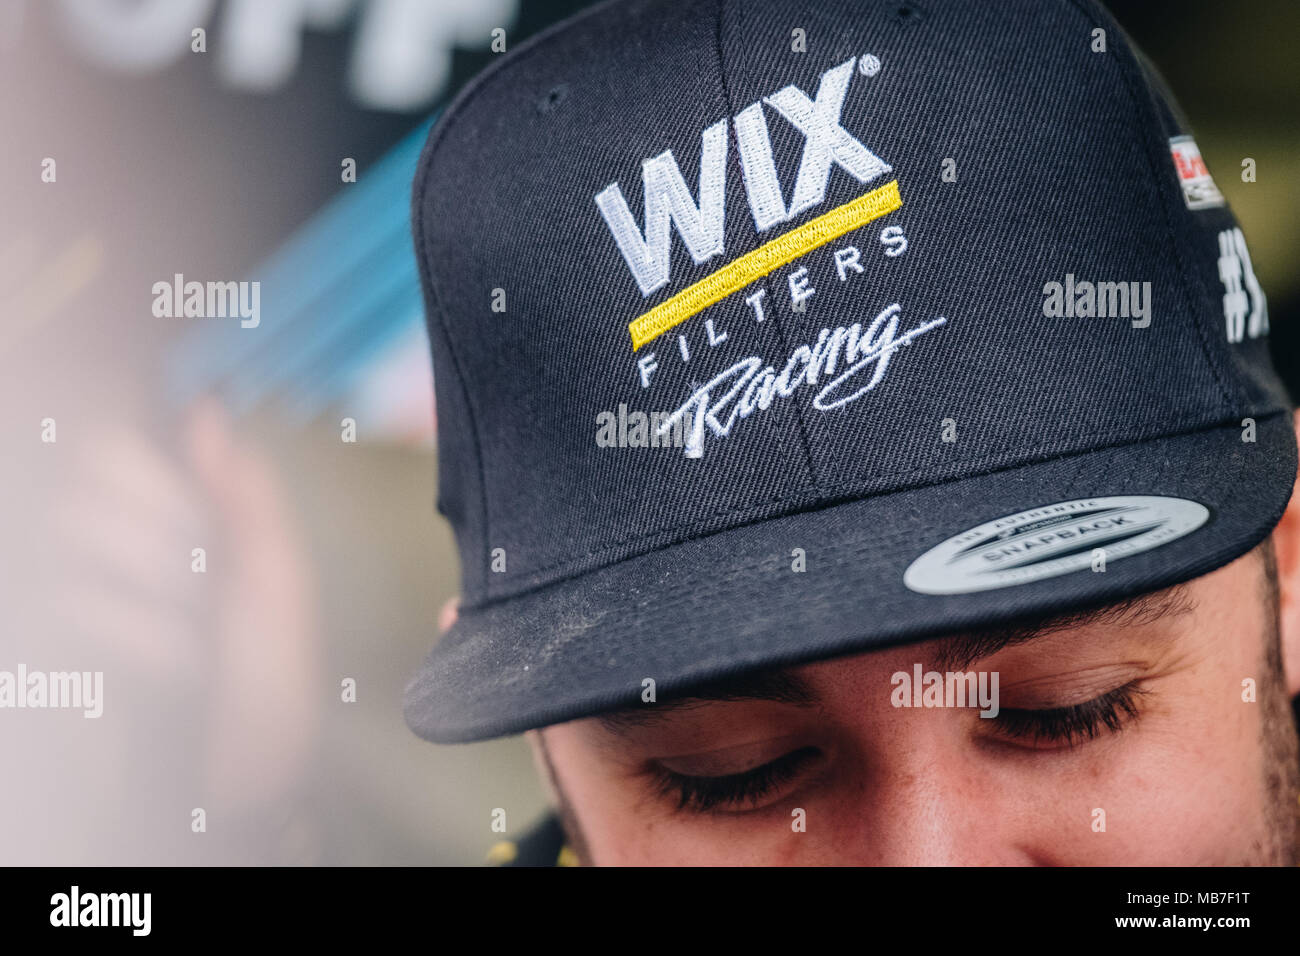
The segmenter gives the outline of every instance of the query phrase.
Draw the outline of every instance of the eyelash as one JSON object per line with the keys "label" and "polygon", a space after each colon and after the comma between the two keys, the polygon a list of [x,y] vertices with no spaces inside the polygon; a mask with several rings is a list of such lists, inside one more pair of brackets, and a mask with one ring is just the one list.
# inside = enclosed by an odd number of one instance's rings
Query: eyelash
{"label": "eyelash", "polygon": [[791,752],[757,768],[732,775],[713,777],[686,776],[659,767],[655,772],[661,793],[666,797],[676,799],[678,810],[690,809],[696,812],[706,812],[722,807],[752,803],[764,797],[777,787],[795,777],[806,764],[821,753],[816,747],[805,747]]}
{"label": "eyelash", "polygon": [[994,720],[998,733],[1007,737],[1058,742],[1071,749],[1106,732],[1115,733],[1139,715],[1138,701],[1145,693],[1135,681],[1114,689],[1092,700],[1068,707],[1041,709],[1003,709]]}
{"label": "eyelash", "polygon": [[[1104,730],[1113,734],[1139,715],[1138,701],[1145,693],[1135,682],[1130,682],[1091,700],[1067,707],[1039,709],[1003,709],[996,719],[998,733],[1009,737],[1058,742],[1072,748],[1096,737]],[[820,753],[816,747],[803,747],[752,770],[731,775],[715,777],[698,777],[679,774],[659,767],[655,772],[661,794],[677,801],[677,809],[705,812],[722,807],[757,802],[780,785],[794,778],[805,765]]]}

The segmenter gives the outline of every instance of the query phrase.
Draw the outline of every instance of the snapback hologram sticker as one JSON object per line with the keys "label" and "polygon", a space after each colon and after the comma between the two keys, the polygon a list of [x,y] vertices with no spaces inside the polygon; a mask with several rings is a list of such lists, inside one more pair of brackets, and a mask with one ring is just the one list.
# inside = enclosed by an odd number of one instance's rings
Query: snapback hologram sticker
{"label": "snapback hologram sticker", "polygon": [[914,592],[939,595],[972,593],[1029,583],[1092,567],[1099,548],[1108,563],[1152,549],[1194,532],[1209,520],[1210,510],[1194,500],[1160,496],[1113,496],[1073,500],[1045,505],[990,521],[942,541],[913,561],[904,574],[904,584]]}

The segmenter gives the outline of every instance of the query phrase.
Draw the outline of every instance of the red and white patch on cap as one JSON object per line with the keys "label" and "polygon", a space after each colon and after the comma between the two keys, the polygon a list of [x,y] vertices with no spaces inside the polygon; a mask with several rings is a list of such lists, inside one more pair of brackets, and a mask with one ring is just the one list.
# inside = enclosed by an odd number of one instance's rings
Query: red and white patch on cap
{"label": "red and white patch on cap", "polygon": [[1170,139],[1170,148],[1187,207],[1192,210],[1224,206],[1225,200],[1212,178],[1196,144],[1191,136],[1181,136]]}

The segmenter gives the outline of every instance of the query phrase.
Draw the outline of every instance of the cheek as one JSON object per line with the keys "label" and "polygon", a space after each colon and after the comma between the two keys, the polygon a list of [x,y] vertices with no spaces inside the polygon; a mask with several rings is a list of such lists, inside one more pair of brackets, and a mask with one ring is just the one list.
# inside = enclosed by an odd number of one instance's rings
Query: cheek
{"label": "cheek", "polygon": [[1257,712],[1233,700],[1230,687],[1216,702],[1203,695],[1177,713],[1152,715],[1114,740],[1083,755],[1069,772],[1054,779],[1042,778],[1032,786],[1045,811],[1041,819],[1048,825],[1031,838],[1042,851],[1046,862],[1081,865],[1218,865],[1246,863],[1261,832],[1264,811]]}
{"label": "cheek", "polygon": [[804,847],[785,819],[749,818],[740,827],[722,818],[702,817],[689,823],[648,819],[643,825],[621,828],[618,844],[611,843],[592,853],[598,863],[603,859],[618,865],[710,866],[774,866],[818,863],[817,859],[804,859]]}
{"label": "cheek", "polygon": [[1184,661],[1167,676],[1151,682],[1152,705],[1144,717],[1114,740],[1108,751],[1099,749],[1082,761],[1073,788],[1090,805],[1087,810],[1106,810],[1106,831],[1070,841],[1077,862],[1131,865],[1239,865],[1254,862],[1260,842],[1266,842],[1267,813],[1262,738],[1263,704],[1243,700],[1243,678],[1261,684],[1259,636],[1266,628],[1257,607],[1218,601],[1219,615],[1200,622]]}

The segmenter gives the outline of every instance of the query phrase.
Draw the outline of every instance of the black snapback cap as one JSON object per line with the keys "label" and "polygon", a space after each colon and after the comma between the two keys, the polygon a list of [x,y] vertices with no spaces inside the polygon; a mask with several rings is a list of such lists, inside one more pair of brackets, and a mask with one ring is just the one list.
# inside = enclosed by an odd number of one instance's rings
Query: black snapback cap
{"label": "black snapback cap", "polygon": [[1208,573],[1258,545],[1281,517],[1297,472],[1289,400],[1267,357],[1268,313],[1241,232],[1160,80],[1101,6],[1084,0],[725,0],[703,3],[627,0],[601,5],[514,49],[463,91],[431,132],[414,184],[413,223],[435,368],[440,510],[456,529],[463,576],[461,613],[405,691],[405,720],[421,736],[444,743],[495,737],[638,703],[646,677],[665,695],[737,674],[1115,602]]}

